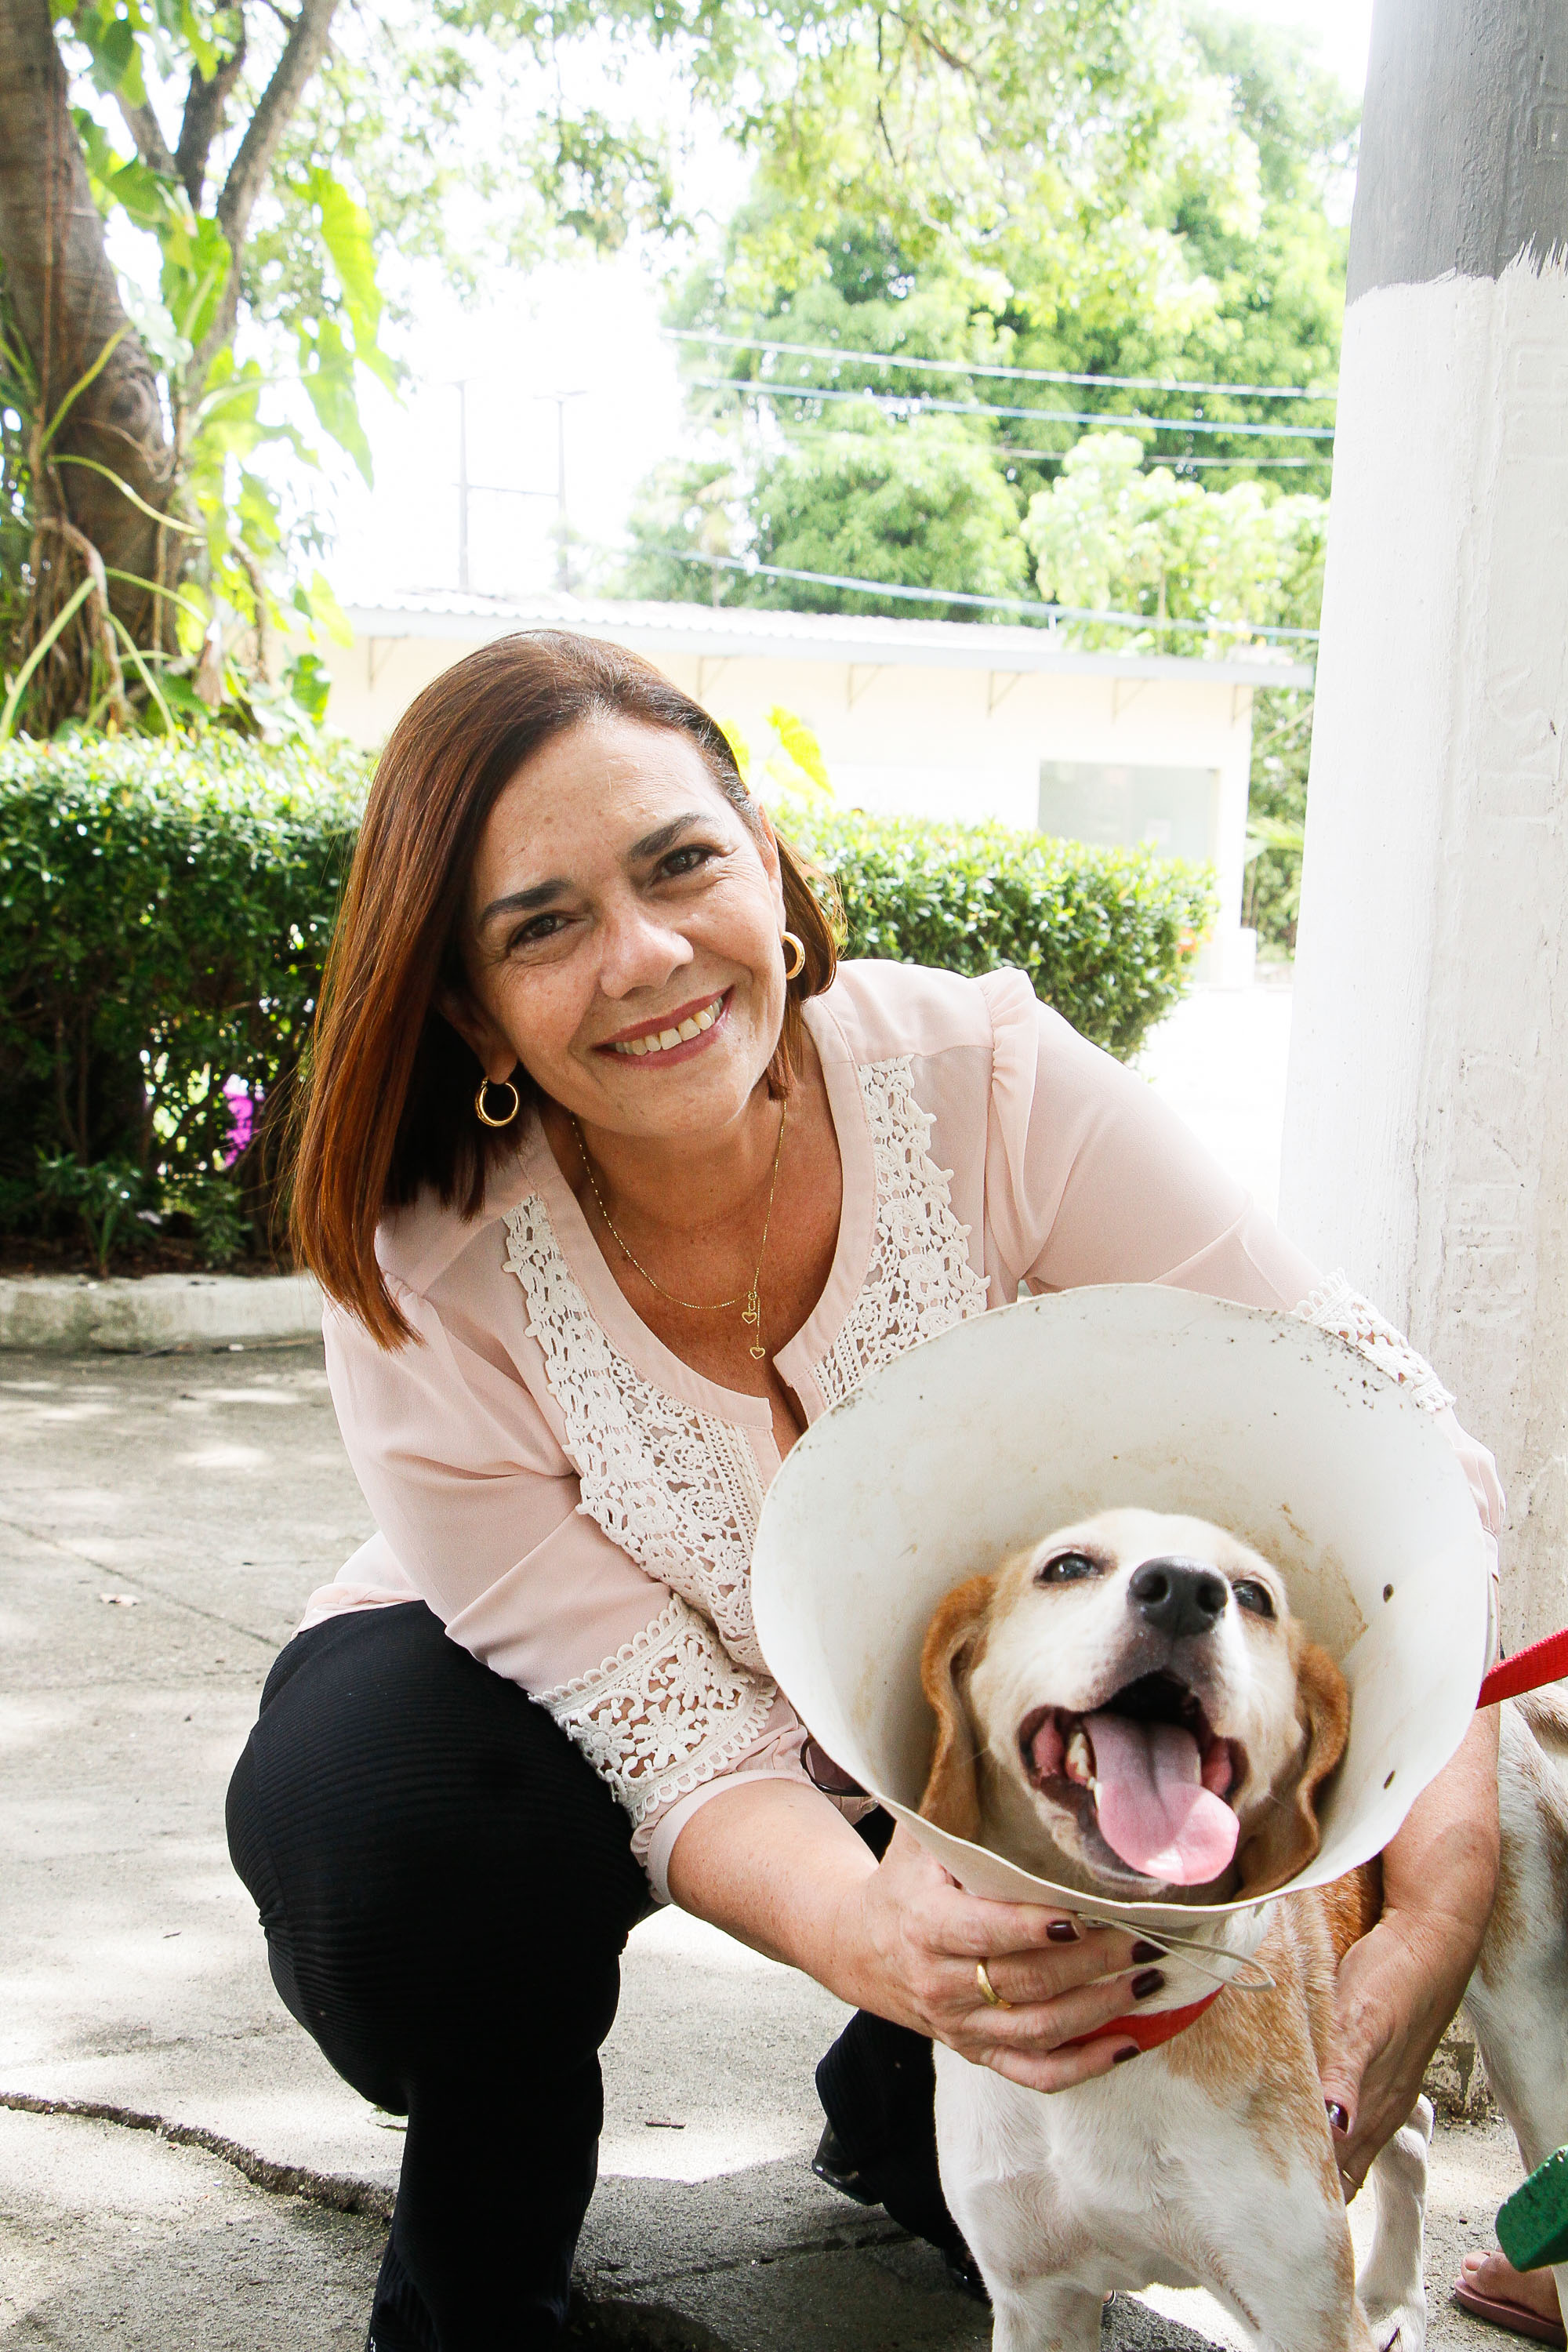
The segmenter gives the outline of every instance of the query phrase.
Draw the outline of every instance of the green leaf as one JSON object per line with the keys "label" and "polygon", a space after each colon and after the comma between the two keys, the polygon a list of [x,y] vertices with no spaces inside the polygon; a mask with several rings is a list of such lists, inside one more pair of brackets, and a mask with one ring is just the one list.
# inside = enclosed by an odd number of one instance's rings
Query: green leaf
{"label": "green leaf", "polygon": [[184,227],[191,215],[184,193],[175,183],[153,171],[134,158],[111,171],[103,184],[111,201],[122,207],[136,226],[162,236],[174,229]]}
{"label": "green leaf", "polygon": [[323,430],[353,459],[368,487],[374,485],[373,459],[357,407],[353,361],[334,320],[321,320],[313,331],[302,330],[300,336],[302,383]]}
{"label": "green leaf", "polygon": [[218,49],[201,22],[190,0],[181,0],[179,21],[181,30],[203,78],[209,81],[216,78],[221,59]]}
{"label": "green leaf", "polygon": [[123,96],[132,105],[145,105],[147,98],[137,38],[131,23],[117,16],[96,27],[89,17],[82,18],[82,34],[92,58],[93,84],[106,96]]}
{"label": "green leaf", "polygon": [[228,242],[216,218],[189,215],[172,222],[160,237],[163,257],[160,285],[163,298],[181,334],[194,346],[199,345],[218,312],[232,265]]}
{"label": "green leaf", "polygon": [[284,669],[282,680],[293,700],[319,725],[325,718],[331,691],[331,680],[324,664],[316,654],[307,651],[301,653]]}
{"label": "green leaf", "polygon": [[833,790],[818,740],[812,730],[795,713],[781,706],[769,709],[767,719],[787,757],[819,791],[830,793]]}
{"label": "green leaf", "polygon": [[363,355],[374,347],[383,304],[376,277],[370,216],[329,170],[314,165],[304,184],[303,192],[319,211],[323,241],[339,279],[353,329],[356,349]]}
{"label": "green leaf", "polygon": [[323,628],[335,643],[346,648],[354,643],[354,632],[324,574],[318,568],[308,583],[300,583],[295,593],[296,607],[307,614],[312,622]]}

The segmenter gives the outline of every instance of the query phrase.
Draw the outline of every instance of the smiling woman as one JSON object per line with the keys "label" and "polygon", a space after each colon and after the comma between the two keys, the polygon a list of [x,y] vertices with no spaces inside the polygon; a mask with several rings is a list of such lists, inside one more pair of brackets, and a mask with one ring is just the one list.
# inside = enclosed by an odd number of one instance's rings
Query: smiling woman
{"label": "smiling woman", "polygon": [[[811,1975],[860,2011],[821,2063],[823,2177],[891,2212],[973,2274],[936,2174],[931,2038],[1039,2092],[1066,2093],[1142,2049],[1129,2011],[1167,1997],[1155,1948],[1050,1910],[967,1896],[823,1759],[770,1675],[751,1613],[751,1551],[763,1494],[802,1430],[898,1354],[1030,1288],[1144,1280],[1333,1318],[1444,1410],[1445,1391],[1365,1305],[1320,1281],[1138,1079],[1080,1038],[1010,971],[973,979],[887,961],[843,962],[805,870],[746,792],[713,720],[647,665],[616,649],[549,632],[500,641],[436,680],[401,722],[379,766],[324,986],[293,1189],[298,1248],[325,1287],[327,1361],[342,1434],[380,1531],[320,1594],[274,1668],[230,1790],[230,1849],[259,1906],[279,1994],[351,2084],[409,2118],[399,2197],[371,2324],[378,2352],[553,2346],[565,2325],[573,2249],[593,2185],[601,2100],[597,2052],[616,2011],[620,1948],[649,1903],[672,1900]],[[1495,1766],[1482,1751],[1449,1767],[1385,1857],[1386,1912],[1359,1951],[1328,2090],[1348,2175],[1402,2122],[1480,1940],[1495,1861]],[[1447,1419],[1486,1519],[1501,1511],[1489,1458]]]}
{"label": "smiling woman", "polygon": [[[798,971],[780,989],[766,1078],[771,1097],[783,1097],[800,1036],[799,1003],[831,983],[837,961],[831,922],[794,853],[770,835],[716,722],[648,665],[614,646],[546,631],[486,646],[436,679],[404,715],[379,764],[324,981],[291,1205],[299,1255],[384,1340],[406,1334],[376,1262],[374,1238],[383,1207],[410,1204],[426,1186],[470,1216],[481,1202],[488,1170],[516,1150],[510,1125],[468,1116],[479,1080],[516,1081],[522,1102],[548,1085],[546,1023],[584,971],[580,938],[590,919],[580,873],[550,871],[559,834],[530,827],[531,806],[569,807],[557,788],[581,765],[590,790],[577,801],[578,820],[598,835],[604,801],[640,751],[658,754],[676,795],[696,803],[662,817],[620,852],[626,887],[668,904],[708,895],[710,867],[750,869],[754,888],[762,858],[738,859],[741,834],[771,849],[781,922],[802,944]],[[662,1031],[634,1022],[619,1043],[663,1049],[671,1027],[712,1008],[702,999],[661,1013]],[[530,1021],[529,1051],[511,1047],[493,1012],[504,1001]]]}

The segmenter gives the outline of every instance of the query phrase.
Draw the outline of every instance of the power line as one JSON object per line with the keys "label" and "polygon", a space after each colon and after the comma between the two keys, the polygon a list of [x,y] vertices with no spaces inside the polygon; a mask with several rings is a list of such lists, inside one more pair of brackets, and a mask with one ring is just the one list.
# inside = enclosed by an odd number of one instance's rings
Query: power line
{"label": "power line", "polygon": [[1100,386],[1262,398],[1287,398],[1334,402],[1338,393],[1306,387],[1264,386],[1099,374],[991,365],[855,351],[845,347],[794,344],[693,330],[665,330],[667,339],[778,354],[830,359],[917,371],[1097,387]]}
{"label": "power line", "polygon": [[[1184,454],[1155,453],[1153,462],[1184,469],[1194,467],[1303,467],[1322,464],[1326,459],[1317,455],[1279,456],[1201,457]],[[1071,451],[1020,448],[1009,444],[999,444],[992,454],[996,457],[1031,461],[1062,462]]]}
{"label": "power line", "polygon": [[866,390],[849,391],[837,388],[782,386],[749,379],[691,376],[686,380],[698,387],[733,390],[759,398],[855,403],[872,405],[885,412],[889,408],[936,411],[981,417],[1056,421],[1104,425],[1121,425],[1159,431],[1189,431],[1218,436],[1257,436],[1332,440],[1335,428],[1270,425],[1248,421],[1214,422],[1194,418],[1163,418],[1116,412],[1074,412],[945,400],[929,395],[883,394]]}
{"label": "power line", "polygon": [[1205,622],[1156,617],[1152,615],[1069,608],[1048,602],[904,585],[765,564],[752,560],[697,553],[690,551],[654,547],[643,551],[692,565],[735,571],[746,574],[864,592],[889,599],[957,604],[1042,614],[1052,626],[1058,621],[1104,623],[1141,629],[1206,635],[1224,633],[1275,639],[1318,641],[1318,630],[1247,622]]}

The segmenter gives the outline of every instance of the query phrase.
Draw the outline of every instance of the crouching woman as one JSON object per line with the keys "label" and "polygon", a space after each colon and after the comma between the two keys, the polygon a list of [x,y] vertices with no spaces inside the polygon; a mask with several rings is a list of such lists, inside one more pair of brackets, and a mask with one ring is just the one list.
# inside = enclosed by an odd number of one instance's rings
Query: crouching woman
{"label": "crouching woman", "polygon": [[[1159,1988],[1147,1949],[1040,1908],[972,1899],[859,1799],[816,1786],[811,1749],[754,1639],[749,1554],[763,1493],[805,1426],[899,1351],[1031,1287],[1148,1280],[1289,1310],[1319,1280],[1142,1083],[1082,1040],[1009,971],[975,981],[889,961],[837,963],[828,920],[707,714],[634,656],[545,631],[493,644],[437,678],[400,721],[377,770],[322,992],[292,1192],[297,1249],[325,1288],[328,1371],[343,1438],[378,1527],[278,1659],[230,1790],[230,1848],[259,1909],[279,1994],[339,2072],[370,2101],[408,2116],[401,2188],[371,2323],[376,2352],[534,2352],[563,2327],[574,2247],[595,2177],[601,2072],[627,1932],[654,1902],[673,1901],[816,1978],[859,2012],[820,2067],[827,2163],[962,2261],[935,2175],[930,2039],[1049,2093],[1105,2071],[1135,2043],[1113,2035],[1067,2050]],[[1496,1870],[1495,1732],[1479,1727],[1386,1854],[1384,1916],[1341,1972],[1338,2053],[1324,2083],[1351,2179],[1404,2119],[1479,1946]],[[1457,1433],[1484,1517],[1499,1513],[1489,1460]]]}

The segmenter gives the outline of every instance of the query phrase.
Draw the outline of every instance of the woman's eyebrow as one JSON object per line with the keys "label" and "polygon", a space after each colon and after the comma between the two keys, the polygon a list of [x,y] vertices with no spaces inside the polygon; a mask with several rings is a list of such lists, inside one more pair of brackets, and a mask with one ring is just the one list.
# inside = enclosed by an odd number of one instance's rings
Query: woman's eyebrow
{"label": "woman's eyebrow", "polygon": [[[526,888],[508,893],[489,903],[478,916],[477,928],[482,929],[497,916],[537,910],[567,892],[573,887],[565,877],[554,877]],[[705,822],[703,811],[694,810],[682,813],[633,844],[626,856],[633,862],[658,857],[687,827]]]}
{"label": "woman's eyebrow", "polygon": [[632,845],[627,854],[629,860],[639,860],[655,858],[670,846],[682,831],[692,825],[710,822],[710,814],[700,810],[690,810],[678,815]]}
{"label": "woman's eyebrow", "polygon": [[478,917],[477,928],[483,929],[491,919],[500,915],[535,910],[548,904],[566,892],[571,886],[564,877],[554,877],[536,885],[500,897],[488,904]]}

